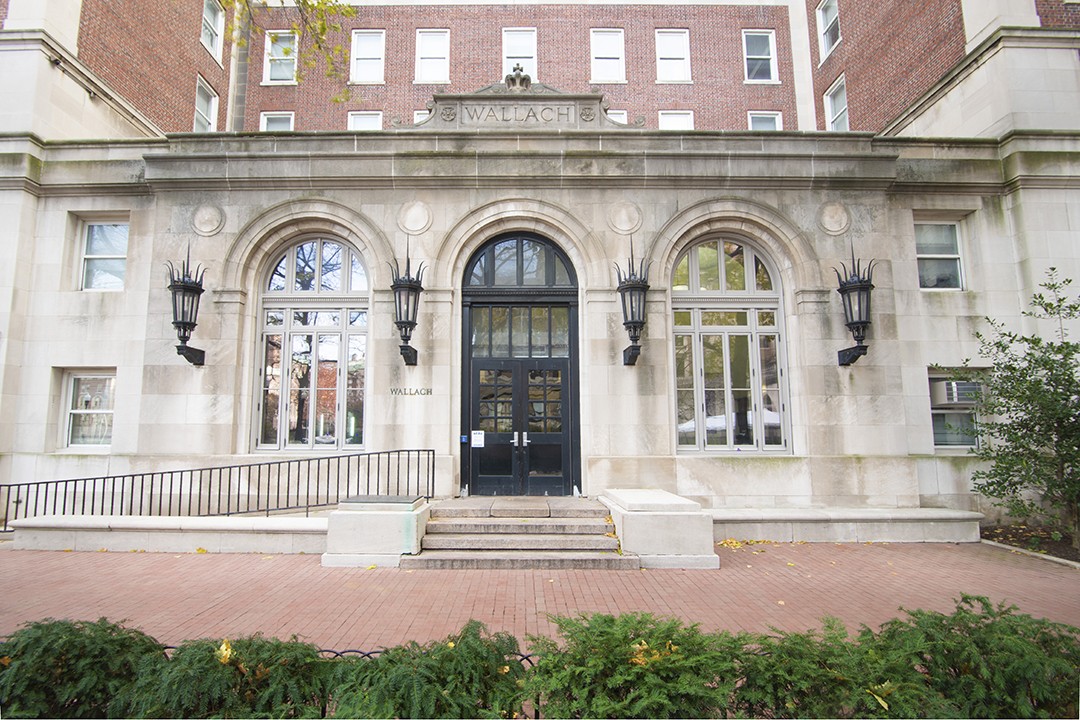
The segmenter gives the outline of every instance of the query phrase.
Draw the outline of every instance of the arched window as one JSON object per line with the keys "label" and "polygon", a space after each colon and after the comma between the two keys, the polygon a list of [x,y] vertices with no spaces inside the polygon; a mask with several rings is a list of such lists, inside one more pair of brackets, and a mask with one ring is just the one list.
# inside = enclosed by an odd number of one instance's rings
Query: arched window
{"label": "arched window", "polygon": [[256,446],[261,449],[358,448],[364,443],[364,404],[368,311],[368,275],[357,252],[333,238],[308,238],[288,248],[272,266],[263,286],[260,311],[261,343]]}
{"label": "arched window", "polygon": [[779,283],[765,256],[739,238],[724,237],[707,239],[688,248],[677,260],[671,284],[674,319],[675,373],[677,416],[677,447],[683,451],[782,451],[787,449],[785,386]]}

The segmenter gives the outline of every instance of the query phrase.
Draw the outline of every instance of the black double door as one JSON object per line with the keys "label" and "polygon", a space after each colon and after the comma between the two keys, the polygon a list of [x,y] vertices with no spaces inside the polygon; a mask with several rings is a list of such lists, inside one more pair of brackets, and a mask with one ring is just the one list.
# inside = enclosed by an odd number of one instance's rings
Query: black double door
{"label": "black double door", "polygon": [[567,416],[571,406],[568,383],[570,366],[569,359],[487,359],[474,361],[472,391],[470,434],[471,495],[565,495],[572,492],[572,455],[571,424]]}

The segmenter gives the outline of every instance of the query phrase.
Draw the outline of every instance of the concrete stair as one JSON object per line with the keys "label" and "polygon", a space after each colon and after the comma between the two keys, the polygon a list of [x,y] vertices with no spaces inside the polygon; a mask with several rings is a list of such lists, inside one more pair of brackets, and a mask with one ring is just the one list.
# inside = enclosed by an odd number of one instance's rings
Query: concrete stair
{"label": "concrete stair", "polygon": [[640,563],[636,556],[622,555],[606,508],[597,501],[580,498],[462,498],[443,501],[433,506],[419,555],[402,557],[400,567],[404,569],[639,569]]}

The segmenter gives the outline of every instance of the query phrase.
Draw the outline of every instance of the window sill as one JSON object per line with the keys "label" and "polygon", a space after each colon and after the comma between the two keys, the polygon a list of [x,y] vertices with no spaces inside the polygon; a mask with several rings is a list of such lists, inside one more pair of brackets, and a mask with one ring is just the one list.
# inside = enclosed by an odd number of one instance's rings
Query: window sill
{"label": "window sill", "polygon": [[347,83],[347,85],[354,86],[386,86],[385,80],[377,81],[366,81],[354,80],[350,79]]}
{"label": "window sill", "polygon": [[74,445],[61,448],[55,451],[54,455],[106,455],[111,454],[111,444],[109,445],[90,445],[82,446]]}
{"label": "window sill", "polygon": [[221,53],[220,49],[216,50],[206,45],[200,41],[200,43],[212,58],[217,65],[222,69],[224,69]]}
{"label": "window sill", "polygon": [[414,85],[447,85],[451,84],[451,80],[427,80],[415,79],[413,82]]}
{"label": "window sill", "polygon": [[964,291],[964,287],[948,288],[927,288],[921,287],[918,289],[922,292],[933,293],[959,293]]}
{"label": "window sill", "polygon": [[625,85],[629,83],[625,80],[600,80],[590,79],[588,84],[597,85]]}
{"label": "window sill", "polygon": [[658,79],[655,84],[660,85],[692,85],[695,83],[691,80],[660,80]]}
{"label": "window sill", "polygon": [[744,79],[744,84],[751,85],[774,85],[778,86],[783,83],[779,80],[756,80]]}
{"label": "window sill", "polygon": [[293,87],[298,86],[299,83],[295,80],[287,81],[275,81],[265,80],[261,82],[261,86],[266,87],[278,86],[281,87]]}

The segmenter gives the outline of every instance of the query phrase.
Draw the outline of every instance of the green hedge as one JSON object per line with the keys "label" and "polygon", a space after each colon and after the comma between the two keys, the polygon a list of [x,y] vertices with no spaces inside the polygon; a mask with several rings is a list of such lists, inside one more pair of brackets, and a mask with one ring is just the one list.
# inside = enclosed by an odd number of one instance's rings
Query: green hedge
{"label": "green hedge", "polygon": [[698,626],[642,613],[551,618],[558,630],[557,638],[530,637],[530,657],[523,656],[513,635],[489,632],[476,620],[442,641],[389,648],[373,658],[325,659],[316,647],[302,642],[253,637],[191,640],[170,652],[145,634],[102,620],[93,623],[49,620],[27,624],[0,644],[0,711],[3,717],[480,717],[503,718],[539,711],[548,717],[830,717],[1077,717],[1080,680],[1080,629],[1035,618],[979,597],[964,596],[950,615],[914,609],[874,630],[864,627],[852,636],[836,619],[826,619],[821,629],[804,633],[705,633]]}

